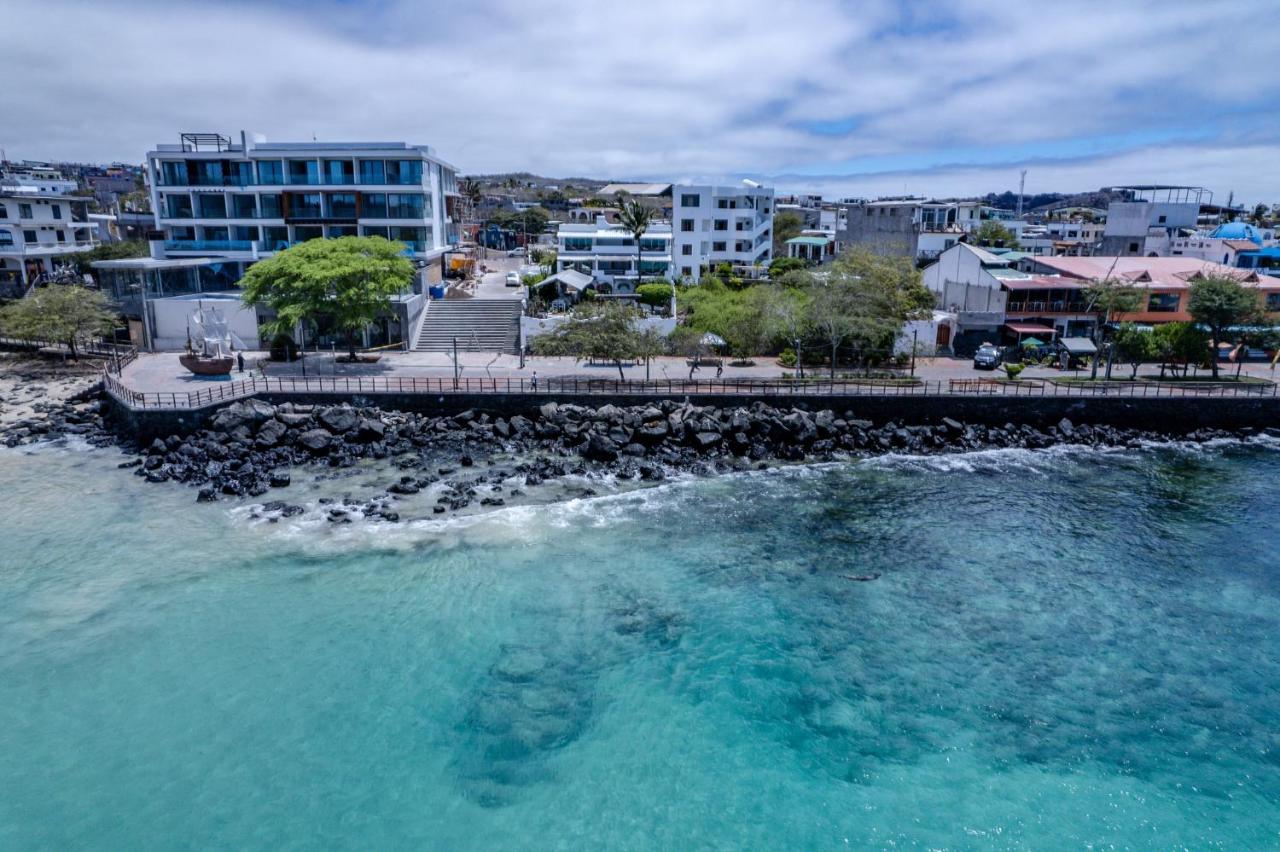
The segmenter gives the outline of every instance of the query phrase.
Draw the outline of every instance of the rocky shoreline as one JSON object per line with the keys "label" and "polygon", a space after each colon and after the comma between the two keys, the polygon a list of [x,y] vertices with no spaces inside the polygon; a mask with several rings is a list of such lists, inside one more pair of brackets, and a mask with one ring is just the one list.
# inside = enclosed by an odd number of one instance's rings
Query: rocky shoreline
{"label": "rocky shoreline", "polygon": [[[44,405],[42,415],[7,427],[2,442],[9,447],[73,434],[96,446],[118,445],[135,456],[119,465],[154,483],[180,482],[197,488],[197,500],[207,502],[226,497],[259,497],[291,485],[291,471],[308,468],[346,468],[382,459],[389,478],[380,495],[353,508],[363,515],[398,521],[397,501],[434,486],[439,494],[433,513],[455,512],[472,505],[500,506],[526,488],[571,475],[610,474],[623,480],[659,481],[674,473],[714,474],[778,463],[862,458],[890,453],[925,455],[1003,448],[1041,449],[1060,444],[1112,447],[1178,440],[1199,442],[1256,435],[1256,430],[1201,429],[1184,435],[1063,421],[1046,429],[1011,423],[996,427],[968,424],[947,418],[935,425],[875,424],[844,412],[779,408],[760,402],[745,407],[719,408],[666,400],[630,407],[546,403],[528,416],[497,416],[481,411],[435,416],[346,405],[314,406],[249,399],[226,406],[214,414],[204,430],[138,445],[110,430],[107,405],[95,388],[66,402]],[[287,516],[303,509],[273,500],[267,510]],[[348,512],[335,506],[330,520],[342,521]]]}

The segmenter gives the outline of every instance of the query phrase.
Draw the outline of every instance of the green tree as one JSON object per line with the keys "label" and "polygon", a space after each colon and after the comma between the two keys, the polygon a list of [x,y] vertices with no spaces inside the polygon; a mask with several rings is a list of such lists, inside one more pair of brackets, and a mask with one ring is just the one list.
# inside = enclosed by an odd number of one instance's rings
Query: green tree
{"label": "green tree", "polygon": [[806,269],[806,262],[800,258],[785,256],[777,256],[769,263],[769,276],[772,278],[778,278],[789,272]]}
{"label": "green tree", "polygon": [[799,235],[804,228],[804,221],[799,214],[789,210],[775,214],[773,225],[773,251],[775,256],[784,255],[787,241]]}
{"label": "green tree", "polygon": [[[1082,293],[1086,313],[1098,314],[1099,320],[1095,336],[1095,343],[1103,344],[1111,323],[1115,317],[1139,310],[1146,295],[1145,291],[1113,278],[1109,274],[1106,278],[1092,282],[1083,288]],[[1106,367],[1105,378],[1110,379],[1114,355],[1113,347],[1109,343],[1105,343],[1106,353]],[[1100,357],[1093,358],[1091,377],[1096,379]]]}
{"label": "green tree", "polygon": [[1245,287],[1234,279],[1214,276],[1202,278],[1193,282],[1189,292],[1187,309],[1194,320],[1207,328],[1210,340],[1212,374],[1215,379],[1219,377],[1217,351],[1218,344],[1224,341],[1230,327],[1259,321],[1261,315],[1257,291]]}
{"label": "green tree", "polygon": [[1208,338],[1194,323],[1182,322],[1174,322],[1156,325],[1151,333],[1153,350],[1156,357],[1160,358],[1162,365],[1161,371],[1162,376],[1166,367],[1175,371],[1177,366],[1200,365],[1208,353]]}
{"label": "green tree", "polygon": [[934,305],[935,297],[923,284],[921,275],[907,259],[876,255],[863,249],[844,253],[833,262],[825,274],[810,276],[807,325],[816,332],[831,349],[831,371],[834,378],[839,347],[848,340],[864,355],[863,361],[879,352],[887,353],[906,320],[927,315]]}
{"label": "green tree", "polygon": [[810,276],[804,272],[791,272],[783,280],[790,283],[782,286],[767,286],[763,300],[766,327],[772,336],[783,339],[796,353],[798,372],[802,379],[804,374],[803,357],[803,343],[810,333],[809,325],[810,313],[807,309],[807,293]]}
{"label": "green tree", "polygon": [[1141,329],[1132,323],[1122,323],[1117,330],[1112,343],[1117,358],[1131,366],[1131,379],[1136,379],[1136,375],[1141,364],[1156,356],[1156,348],[1152,333]]}
{"label": "green tree", "polygon": [[140,240],[130,240],[111,243],[102,243],[88,251],[74,254],[69,257],[80,274],[93,273],[91,264],[96,261],[145,257],[149,255],[149,248],[147,242]]}
{"label": "green tree", "polygon": [[51,285],[37,289],[29,295],[0,309],[0,328],[13,337],[60,342],[66,344],[73,359],[78,357],[77,342],[112,333],[118,318],[104,294],[75,285]]}
{"label": "green tree", "polygon": [[1019,243],[1015,234],[997,220],[989,219],[982,222],[980,226],[972,233],[972,240],[977,246],[1003,248],[1014,250],[1019,249]]}
{"label": "green tree", "polygon": [[671,300],[671,288],[666,284],[654,282],[640,285],[635,289],[641,303],[654,307],[662,307],[668,305]]}
{"label": "green tree", "polygon": [[[635,241],[637,252],[637,287],[642,281],[642,239],[654,220],[655,214],[654,209],[644,205],[640,201],[619,196],[619,205],[618,224],[630,234]],[[673,313],[674,313],[675,290],[673,284],[671,290]]]}
{"label": "green tree", "polygon": [[622,361],[642,357],[649,344],[635,325],[641,314],[634,306],[608,302],[600,304],[580,305],[569,318],[550,332],[534,338],[531,345],[535,354],[546,356],[570,356],[578,360],[586,358],[615,362],[619,371],[620,380],[625,380]]}
{"label": "green tree", "polygon": [[349,356],[355,360],[356,335],[380,315],[391,312],[391,298],[411,286],[414,272],[413,263],[404,255],[405,245],[378,237],[350,237],[310,240],[289,248],[251,266],[241,280],[243,302],[247,304],[263,303],[275,312],[276,318],[265,326],[268,333],[292,333],[298,323],[327,317],[346,334]]}

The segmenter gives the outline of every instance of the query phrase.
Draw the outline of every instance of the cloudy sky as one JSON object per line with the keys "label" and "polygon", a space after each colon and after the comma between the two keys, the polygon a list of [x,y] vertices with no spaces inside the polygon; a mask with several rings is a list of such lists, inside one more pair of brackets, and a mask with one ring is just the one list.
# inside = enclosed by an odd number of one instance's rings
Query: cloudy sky
{"label": "cloudy sky", "polygon": [[272,140],[400,140],[430,144],[466,173],[526,170],[548,175],[673,180],[763,176],[784,190],[815,190],[831,195],[965,194],[1016,189],[1019,169],[1028,169],[1027,192],[1084,190],[1120,183],[1193,183],[1247,202],[1280,202],[1280,89],[1274,36],[1280,0],[1219,3],[1176,0],[1074,0],[1060,3],[780,0],[606,2],[602,0],[481,0],[465,3],[398,0],[164,0],[6,0],[6,70],[0,92],[0,142],[10,158],[139,161],[155,142],[176,142],[180,131],[260,132]]}

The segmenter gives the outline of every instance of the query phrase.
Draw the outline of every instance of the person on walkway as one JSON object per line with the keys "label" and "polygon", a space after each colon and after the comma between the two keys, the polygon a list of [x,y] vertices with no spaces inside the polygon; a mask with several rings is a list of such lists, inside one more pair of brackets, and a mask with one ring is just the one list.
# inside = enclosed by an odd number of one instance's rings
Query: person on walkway
{"label": "person on walkway", "polygon": [[538,379],[536,371],[534,371],[530,381],[531,389],[536,392],[538,387]]}
{"label": "person on walkway", "polygon": [[242,352],[237,351],[237,365],[239,373],[244,373],[245,363]]}
{"label": "person on walkway", "polygon": [[689,380],[693,380],[694,373],[700,369],[697,356],[695,356],[690,365]]}
{"label": "person on walkway", "polygon": [[716,379],[720,379],[722,376],[724,371],[723,367],[723,363],[719,363],[717,366],[716,375]]}

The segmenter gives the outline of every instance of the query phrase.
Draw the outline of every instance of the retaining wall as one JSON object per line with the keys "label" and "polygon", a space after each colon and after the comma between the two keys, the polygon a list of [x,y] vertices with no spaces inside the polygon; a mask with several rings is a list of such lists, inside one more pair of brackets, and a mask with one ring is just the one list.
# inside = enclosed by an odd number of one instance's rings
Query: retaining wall
{"label": "retaining wall", "polygon": [[[733,408],[761,401],[772,406],[835,411],[840,416],[864,419],[879,424],[892,421],[908,425],[937,423],[946,416],[963,422],[999,426],[1009,423],[1049,427],[1065,417],[1076,423],[1104,424],[1164,431],[1188,431],[1203,427],[1230,428],[1280,426],[1280,397],[1131,398],[1119,397],[1017,397],[969,395],[845,395],[815,396],[719,394],[672,396],[692,404]],[[522,393],[396,394],[296,393],[270,392],[257,397],[277,404],[285,402],[321,405],[349,404],[432,414],[452,414],[471,409],[498,415],[530,414],[549,401],[580,404],[588,407],[646,405],[663,398],[647,394],[579,394],[556,392]],[[108,394],[116,427],[143,440],[198,430],[218,407],[193,410],[132,409]]]}

